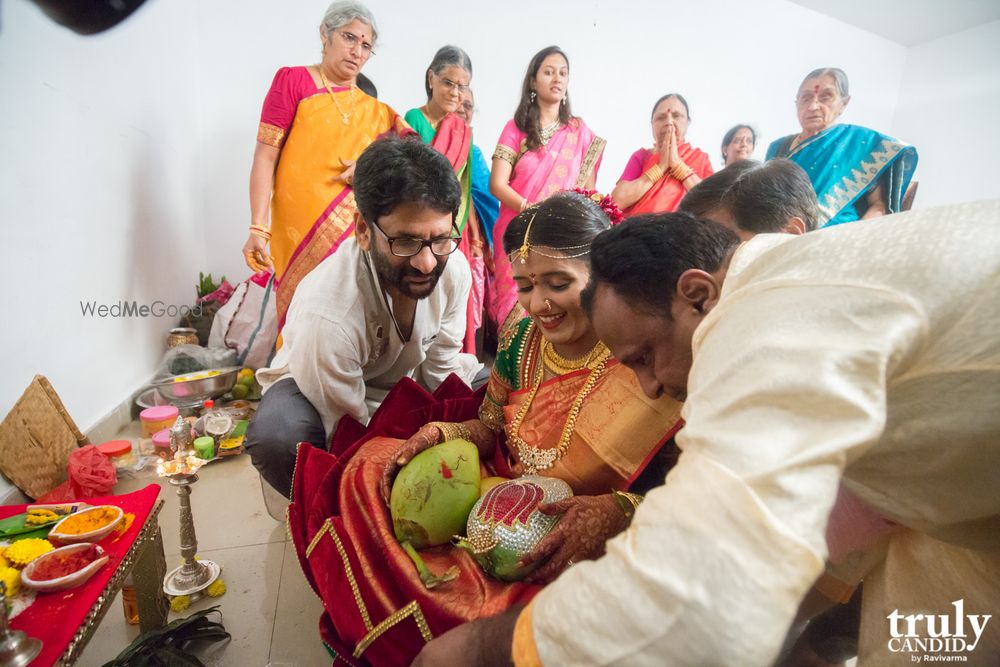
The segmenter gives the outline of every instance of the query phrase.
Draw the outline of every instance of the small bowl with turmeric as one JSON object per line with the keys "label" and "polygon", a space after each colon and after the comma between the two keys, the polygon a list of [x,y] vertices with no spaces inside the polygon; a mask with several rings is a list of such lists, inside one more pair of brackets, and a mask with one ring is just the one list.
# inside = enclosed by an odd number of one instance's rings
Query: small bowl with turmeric
{"label": "small bowl with turmeric", "polygon": [[123,510],[119,507],[108,505],[103,505],[81,510],[68,516],[55,525],[49,535],[49,540],[55,540],[63,544],[71,544],[85,542],[98,542],[113,531],[122,520],[124,516]]}

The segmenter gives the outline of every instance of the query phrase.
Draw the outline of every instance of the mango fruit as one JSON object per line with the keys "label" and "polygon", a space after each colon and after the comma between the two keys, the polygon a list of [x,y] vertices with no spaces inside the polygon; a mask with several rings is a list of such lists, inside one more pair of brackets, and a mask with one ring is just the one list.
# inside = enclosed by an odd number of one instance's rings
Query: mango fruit
{"label": "mango fruit", "polygon": [[418,454],[400,470],[393,484],[390,497],[390,508],[395,535],[401,543],[409,543],[417,549],[449,543],[453,536],[463,533],[469,513],[480,496],[480,475],[478,448],[472,443],[462,439],[455,439],[434,446]]}

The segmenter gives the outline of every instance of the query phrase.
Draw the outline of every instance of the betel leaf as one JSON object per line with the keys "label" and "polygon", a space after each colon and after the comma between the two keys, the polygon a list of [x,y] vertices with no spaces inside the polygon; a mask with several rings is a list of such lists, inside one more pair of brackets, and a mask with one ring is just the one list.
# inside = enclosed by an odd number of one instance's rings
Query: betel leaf
{"label": "betel leaf", "polygon": [[176,620],[164,626],[139,635],[121,654],[101,667],[203,667],[203,663],[194,655],[187,650],[188,644],[198,641],[218,642],[230,639],[231,635],[225,629],[222,623],[210,620],[207,616],[216,611],[221,618],[218,605],[208,609],[196,612],[187,617]]}

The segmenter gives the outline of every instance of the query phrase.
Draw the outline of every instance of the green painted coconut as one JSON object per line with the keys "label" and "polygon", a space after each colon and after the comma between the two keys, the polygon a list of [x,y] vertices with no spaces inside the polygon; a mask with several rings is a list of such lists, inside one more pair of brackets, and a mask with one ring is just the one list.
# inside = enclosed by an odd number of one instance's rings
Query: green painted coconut
{"label": "green painted coconut", "polygon": [[478,448],[472,443],[463,439],[456,439],[439,444],[420,453],[402,468],[395,479],[391,492],[390,507],[395,535],[400,542],[408,542],[418,549],[444,544],[463,531],[469,513],[479,497],[480,470]]}

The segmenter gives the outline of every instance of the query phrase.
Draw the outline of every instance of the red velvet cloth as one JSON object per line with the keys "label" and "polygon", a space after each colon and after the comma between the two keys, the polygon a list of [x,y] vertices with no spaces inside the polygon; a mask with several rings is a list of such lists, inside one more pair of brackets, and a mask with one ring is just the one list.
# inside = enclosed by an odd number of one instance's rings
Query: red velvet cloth
{"label": "red velvet cloth", "polygon": [[[156,484],[151,484],[140,490],[129,494],[117,496],[91,497],[84,499],[90,505],[114,505],[135,516],[133,523],[123,535],[119,536],[115,531],[98,543],[110,556],[109,562],[87,581],[83,586],[63,591],[49,592],[39,592],[34,603],[9,623],[12,628],[25,631],[29,636],[40,639],[43,643],[42,653],[30,664],[35,665],[50,665],[55,663],[66,649],[76,632],[136,540],[156,502],[161,488]],[[26,505],[0,506],[0,519],[25,512]],[[115,613],[113,608],[107,613]]]}
{"label": "red velvet cloth", "polygon": [[[414,565],[394,538],[389,512],[379,495],[378,481],[399,440],[408,437],[429,421],[462,421],[476,417],[485,390],[473,392],[453,375],[432,396],[411,381],[404,378],[390,393],[372,419],[367,430],[344,418],[334,435],[330,453],[311,447],[300,447],[293,484],[293,500],[289,509],[289,528],[303,571],[325,606],[319,629],[324,642],[347,664],[408,665],[425,643],[416,614],[411,614],[400,620],[365,649],[360,659],[351,657],[359,641],[394,613],[415,601],[432,636],[437,636],[463,622],[498,613],[514,603],[527,603],[540,587],[523,584],[507,584],[488,578],[467,553],[447,545],[419,552],[435,575],[457,565],[459,578],[429,591],[422,585]],[[328,520],[340,544],[325,532],[314,541]],[[351,568],[344,567],[345,557]]]}

